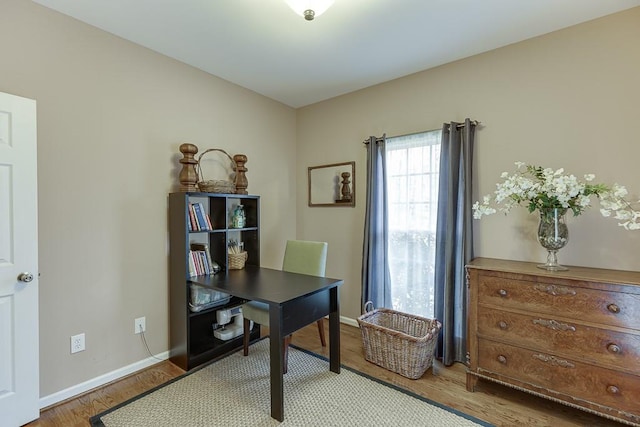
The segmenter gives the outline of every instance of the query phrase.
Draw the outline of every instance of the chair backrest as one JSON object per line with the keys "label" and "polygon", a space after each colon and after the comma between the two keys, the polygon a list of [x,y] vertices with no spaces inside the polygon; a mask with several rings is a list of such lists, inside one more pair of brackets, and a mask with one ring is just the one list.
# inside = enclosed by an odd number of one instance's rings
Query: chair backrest
{"label": "chair backrest", "polygon": [[325,273],[328,243],[324,242],[305,241],[295,240],[287,240],[282,270],[290,272],[324,277]]}

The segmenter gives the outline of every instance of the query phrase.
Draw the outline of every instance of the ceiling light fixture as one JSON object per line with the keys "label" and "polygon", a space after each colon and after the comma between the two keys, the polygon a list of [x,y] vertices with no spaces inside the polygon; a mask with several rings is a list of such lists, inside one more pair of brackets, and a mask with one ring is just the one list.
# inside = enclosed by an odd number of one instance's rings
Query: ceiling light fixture
{"label": "ceiling light fixture", "polygon": [[323,13],[333,4],[334,0],[285,0],[288,5],[299,15],[303,17],[308,21],[312,21],[315,17],[319,16]]}

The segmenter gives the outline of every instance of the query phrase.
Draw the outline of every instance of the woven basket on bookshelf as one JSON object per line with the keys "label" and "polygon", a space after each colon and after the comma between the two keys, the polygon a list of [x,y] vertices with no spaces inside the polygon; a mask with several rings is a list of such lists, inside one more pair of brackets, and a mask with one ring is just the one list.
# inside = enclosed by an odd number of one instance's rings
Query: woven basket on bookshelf
{"label": "woven basket on bookshelf", "polygon": [[207,149],[199,155],[196,166],[197,178],[197,185],[200,191],[212,193],[221,193],[232,194],[236,192],[236,187],[235,182],[224,180],[204,180],[202,172],[201,161],[203,156],[207,153],[215,151],[221,152],[229,158],[233,166],[233,170],[236,171],[236,164],[232,157],[225,151],[221,149]]}
{"label": "woven basket on bookshelf", "polygon": [[[436,342],[441,325],[438,320],[425,318],[388,309],[381,308],[368,311],[357,319],[361,330],[366,360],[382,367],[411,379],[418,379],[432,366]],[[367,306],[374,307],[369,301],[365,307],[367,311]]]}
{"label": "woven basket on bookshelf", "polygon": [[237,254],[230,253],[228,254],[229,264],[228,268],[231,270],[236,270],[243,269],[248,256],[247,251],[242,252]]}

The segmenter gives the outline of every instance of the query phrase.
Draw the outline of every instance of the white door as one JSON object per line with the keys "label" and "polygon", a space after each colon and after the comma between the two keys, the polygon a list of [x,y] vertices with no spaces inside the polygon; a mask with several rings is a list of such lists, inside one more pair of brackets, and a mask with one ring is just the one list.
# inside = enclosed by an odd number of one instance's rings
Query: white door
{"label": "white door", "polygon": [[39,417],[38,268],[37,244],[36,101],[7,94],[0,92],[0,421],[0,425],[9,427],[20,426]]}

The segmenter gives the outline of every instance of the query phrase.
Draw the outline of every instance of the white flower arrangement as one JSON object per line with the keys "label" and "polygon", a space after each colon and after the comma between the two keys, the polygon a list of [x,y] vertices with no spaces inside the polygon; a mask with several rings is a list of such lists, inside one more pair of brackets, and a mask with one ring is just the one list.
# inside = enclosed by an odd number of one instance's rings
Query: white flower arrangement
{"label": "white flower arrangement", "polygon": [[493,195],[485,195],[482,202],[475,202],[473,206],[474,218],[479,219],[483,216],[495,213],[499,210],[506,214],[515,206],[526,205],[530,213],[536,211],[545,212],[550,209],[557,208],[564,211],[571,209],[575,217],[591,206],[591,196],[596,196],[599,200],[601,214],[605,217],[612,216],[619,221],[618,225],[628,230],[640,230],[640,212],[634,209],[631,203],[624,198],[629,194],[625,187],[618,184],[611,186],[603,184],[594,184],[595,175],[591,174],[584,175],[584,181],[580,181],[573,175],[567,175],[562,168],[556,170],[529,165],[522,162],[516,162],[517,170],[514,174],[510,175],[506,172],[501,173],[501,177],[504,181],[497,184],[497,188]]}

